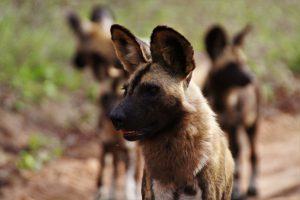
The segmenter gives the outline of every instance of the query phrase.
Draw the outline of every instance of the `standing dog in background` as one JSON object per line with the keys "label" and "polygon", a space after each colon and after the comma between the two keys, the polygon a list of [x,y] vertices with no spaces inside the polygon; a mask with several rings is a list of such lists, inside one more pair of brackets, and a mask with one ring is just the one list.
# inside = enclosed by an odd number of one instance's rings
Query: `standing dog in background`
{"label": "standing dog in background", "polygon": [[113,25],[111,29],[112,37],[117,54],[124,67],[131,75],[128,82],[124,86],[124,98],[113,110],[110,115],[115,128],[122,131],[126,140],[133,141],[138,141],[142,149],[145,161],[145,165],[142,188],[143,199],[151,200],[188,199],[226,199],[230,199],[233,179],[233,160],[227,145],[226,139],[214,118],[214,114],[192,78],[192,73],[195,67],[194,54],[192,46],[180,33],[166,26],[159,26],[154,29],[151,38],[150,47],[136,37],[127,29],[119,25]]}
{"label": "standing dog in background", "polygon": [[256,181],[257,167],[256,137],[259,120],[259,97],[260,97],[257,83],[247,67],[245,57],[242,51],[242,49],[245,37],[250,30],[250,26],[246,26],[242,31],[235,35],[232,41],[229,40],[225,31],[222,27],[216,25],[209,30],[205,38],[206,50],[211,60],[211,65],[210,70],[204,89],[204,93],[208,98],[215,112],[217,113],[219,122],[223,130],[228,133],[230,147],[235,163],[235,173],[234,180],[233,199],[238,199],[242,198],[239,189],[239,164],[238,160],[240,153],[240,145],[238,141],[238,133],[240,128],[242,128],[246,131],[250,144],[250,150],[251,166],[252,170],[247,193],[250,196],[255,196],[257,193]]}
{"label": "standing dog in background", "polygon": [[[139,185],[141,174],[142,160],[138,147],[130,148],[121,135],[115,131],[107,115],[120,98],[120,84],[122,84],[127,77],[127,74],[124,70],[115,53],[111,39],[110,28],[114,20],[112,14],[108,8],[101,6],[95,6],[92,11],[90,16],[90,20],[84,21],[80,20],[76,13],[70,12],[67,17],[69,25],[75,34],[77,41],[77,48],[74,56],[72,60],[74,65],[77,69],[82,69],[89,66],[92,70],[94,77],[99,81],[101,89],[99,95],[100,111],[98,127],[100,130],[101,149],[100,162],[101,167],[99,172],[97,185],[101,190],[103,183],[103,170],[105,166],[105,156],[112,153],[113,161],[113,171],[111,195],[114,195],[116,187],[115,186],[115,182],[120,175],[119,170],[119,166],[122,162],[127,172],[127,177],[134,174],[135,178],[135,184]],[[126,184],[125,186],[131,187],[132,191],[132,185]],[[135,166],[133,166],[134,160],[135,162]]]}
{"label": "standing dog in background", "polygon": [[67,17],[70,28],[72,29],[76,37],[77,41],[77,48],[72,60],[73,63],[76,68],[81,69],[87,66],[91,67],[95,78],[100,81],[109,77],[122,77],[124,71],[114,51],[109,30],[114,20],[112,14],[108,8],[101,6],[95,6],[92,11],[90,18],[90,20],[82,21],[79,17],[75,12],[70,12]]}

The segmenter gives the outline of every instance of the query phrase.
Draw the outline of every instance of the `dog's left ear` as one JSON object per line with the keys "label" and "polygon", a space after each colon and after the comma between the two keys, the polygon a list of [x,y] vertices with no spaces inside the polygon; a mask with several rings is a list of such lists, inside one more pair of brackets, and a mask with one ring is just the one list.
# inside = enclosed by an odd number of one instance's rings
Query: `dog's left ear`
{"label": "dog's left ear", "polygon": [[204,39],[205,43],[206,50],[208,54],[212,61],[214,61],[223,54],[224,51],[229,42],[228,43],[228,39],[227,34],[225,30],[222,26],[215,24],[217,25],[213,25],[207,32]]}
{"label": "dog's left ear", "polygon": [[233,37],[233,45],[235,46],[242,47],[244,43],[245,38],[246,34],[247,36],[250,31],[251,33],[252,28],[253,27],[249,24],[247,25],[239,32]]}
{"label": "dog's left ear", "polygon": [[68,11],[66,18],[67,16],[67,20],[68,24],[72,30],[75,34],[76,36],[81,37],[82,37],[84,33],[83,33],[84,31],[83,30],[81,21],[78,15],[74,11],[70,11],[69,13]]}
{"label": "dog's left ear", "polygon": [[141,64],[144,64],[150,61],[151,59],[149,47],[148,45],[133,35],[129,30],[122,26],[117,24],[114,24],[111,28],[111,34],[112,40],[117,56],[123,65],[125,70],[130,73],[134,72]]}
{"label": "dog's left ear", "polygon": [[194,52],[192,47],[188,40],[182,35],[173,29],[166,26],[157,26],[153,31],[151,38],[150,48],[153,62],[159,63],[169,72],[173,74],[182,78],[186,78],[195,67],[194,57]]}

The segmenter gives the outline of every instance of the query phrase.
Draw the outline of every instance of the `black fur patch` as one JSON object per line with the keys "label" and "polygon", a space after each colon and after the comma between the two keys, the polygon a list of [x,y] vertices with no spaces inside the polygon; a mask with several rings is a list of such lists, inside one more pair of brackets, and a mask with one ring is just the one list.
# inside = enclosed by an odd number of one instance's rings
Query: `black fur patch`
{"label": "black fur patch", "polygon": [[202,192],[202,199],[209,199],[209,196],[207,196],[209,188],[209,186],[206,180],[205,179],[206,177],[204,173],[205,169],[208,166],[204,166],[204,167],[196,176],[198,183],[198,185]]}
{"label": "black fur patch", "polygon": [[222,68],[211,75],[209,80],[211,89],[217,91],[216,93],[219,93],[232,87],[242,87],[252,82],[252,80],[251,75],[247,72],[243,70],[239,63],[231,62],[229,62]]}
{"label": "black fur patch", "polygon": [[196,189],[192,186],[187,186],[185,187],[184,188],[184,193],[187,195],[191,196],[195,196],[197,193]]}
{"label": "black fur patch", "polygon": [[179,200],[179,198],[180,196],[178,191],[176,190],[173,194],[173,200]]}
{"label": "black fur patch", "polygon": [[122,63],[118,60],[120,59],[114,59],[113,63],[116,68],[122,70],[124,70]]}
{"label": "black fur patch", "polygon": [[126,95],[119,105],[115,107],[111,113],[111,117],[113,122],[118,129],[128,130],[132,130],[137,131],[141,133],[140,137],[135,140],[141,140],[147,138],[151,138],[164,133],[171,132],[179,126],[181,122],[185,115],[180,99],[173,96],[167,96],[163,90],[159,91],[157,95],[151,97],[151,92],[149,93],[147,92],[143,94],[143,87],[141,91],[139,87],[137,91],[134,95]]}
{"label": "black fur patch", "polygon": [[73,65],[78,69],[83,69],[87,63],[86,56],[84,53],[79,52],[77,53],[76,53],[73,59]]}

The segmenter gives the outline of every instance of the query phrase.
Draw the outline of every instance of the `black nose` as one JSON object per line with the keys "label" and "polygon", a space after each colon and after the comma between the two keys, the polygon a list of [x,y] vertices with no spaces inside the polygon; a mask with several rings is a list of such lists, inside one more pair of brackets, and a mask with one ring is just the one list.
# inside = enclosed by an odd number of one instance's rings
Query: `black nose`
{"label": "black nose", "polygon": [[252,82],[252,78],[251,74],[247,74],[247,76],[246,74],[243,80],[242,83],[243,86],[250,84]]}
{"label": "black nose", "polygon": [[122,112],[118,112],[117,109],[113,109],[111,113],[110,114],[110,118],[114,126],[117,130],[123,129],[124,127],[125,116]]}

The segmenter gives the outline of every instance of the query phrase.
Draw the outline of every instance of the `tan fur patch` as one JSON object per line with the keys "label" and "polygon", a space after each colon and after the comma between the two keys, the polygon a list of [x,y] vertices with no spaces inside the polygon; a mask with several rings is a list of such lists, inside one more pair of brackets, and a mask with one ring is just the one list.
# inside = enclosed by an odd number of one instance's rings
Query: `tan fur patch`
{"label": "tan fur patch", "polygon": [[[141,141],[144,154],[147,159],[146,164],[153,178],[159,180],[163,183],[168,183],[173,182],[180,185],[180,184],[192,181],[195,177],[193,175],[199,165],[200,159],[210,159],[212,152],[212,141],[211,137],[216,134],[218,135],[222,132],[215,121],[213,112],[210,109],[198,88],[192,83],[185,94],[186,96],[184,105],[188,108],[190,113],[184,121],[181,128],[179,129],[177,133],[166,133],[157,139]],[[171,174],[165,173],[167,171],[173,172]],[[170,149],[166,149],[166,144]]]}

